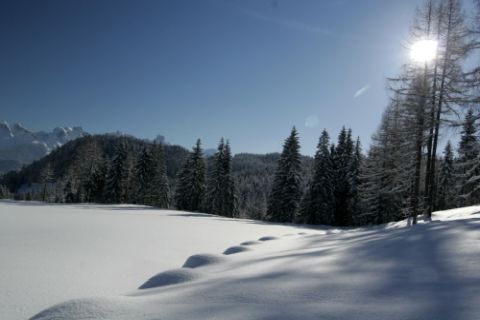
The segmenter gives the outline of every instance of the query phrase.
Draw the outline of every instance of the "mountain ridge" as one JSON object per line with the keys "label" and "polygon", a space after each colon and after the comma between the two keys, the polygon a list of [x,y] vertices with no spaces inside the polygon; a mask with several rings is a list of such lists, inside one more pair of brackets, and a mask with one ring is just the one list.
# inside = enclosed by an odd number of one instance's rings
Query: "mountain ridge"
{"label": "mountain ridge", "polygon": [[55,149],[74,139],[88,135],[81,126],[68,127],[57,127],[50,131],[33,131],[28,129],[19,123],[9,123],[3,120],[0,124],[0,173],[20,169],[23,165],[27,165],[45,156]]}

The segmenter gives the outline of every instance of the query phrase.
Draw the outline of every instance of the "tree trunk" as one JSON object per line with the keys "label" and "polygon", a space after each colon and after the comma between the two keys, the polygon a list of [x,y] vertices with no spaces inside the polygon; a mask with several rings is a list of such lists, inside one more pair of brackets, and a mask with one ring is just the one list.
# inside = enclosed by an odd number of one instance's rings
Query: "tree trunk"
{"label": "tree trunk", "polygon": [[441,84],[440,84],[438,104],[436,112],[435,127],[432,151],[432,157],[429,180],[429,186],[430,184],[428,199],[429,199],[427,212],[426,217],[430,221],[435,201],[436,182],[435,179],[436,155],[436,152],[438,141],[440,124],[442,108],[445,92],[445,85],[447,65],[448,57],[450,53],[450,44],[451,46],[450,40],[452,17],[453,3],[454,2],[450,1],[449,9],[448,24],[446,39],[447,39],[445,54],[442,67]]}

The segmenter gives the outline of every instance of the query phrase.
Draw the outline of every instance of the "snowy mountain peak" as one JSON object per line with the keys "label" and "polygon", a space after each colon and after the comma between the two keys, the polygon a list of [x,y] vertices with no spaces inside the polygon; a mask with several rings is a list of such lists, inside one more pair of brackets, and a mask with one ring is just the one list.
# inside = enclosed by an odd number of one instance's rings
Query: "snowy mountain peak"
{"label": "snowy mountain peak", "polygon": [[18,123],[14,123],[11,128],[13,134],[16,135],[27,135],[32,133],[32,132],[25,128],[22,124]]}
{"label": "snowy mountain peak", "polygon": [[0,167],[0,173],[19,168],[23,165],[28,164],[46,155],[53,150],[70,141],[86,135],[81,127],[58,127],[49,132],[42,131],[34,132],[28,129],[19,123],[10,124],[4,121],[0,123],[0,161],[9,159],[8,164],[15,163],[15,166],[6,168]]}
{"label": "snowy mountain peak", "polygon": [[0,139],[8,139],[13,138],[13,134],[9,125],[7,122],[3,121],[4,122],[0,122]]}
{"label": "snowy mountain peak", "polygon": [[53,133],[57,135],[58,136],[63,136],[67,134],[68,131],[69,133],[68,127],[57,127],[53,129]]}

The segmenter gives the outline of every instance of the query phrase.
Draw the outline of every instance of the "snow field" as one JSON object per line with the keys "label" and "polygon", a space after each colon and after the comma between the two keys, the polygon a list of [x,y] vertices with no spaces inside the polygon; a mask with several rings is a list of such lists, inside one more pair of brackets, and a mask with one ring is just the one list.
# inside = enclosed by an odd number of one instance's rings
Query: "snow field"
{"label": "snow field", "polygon": [[[97,297],[70,300],[45,309],[30,319],[39,320],[116,319],[120,320],[221,319],[231,320],[260,319],[413,319],[478,319],[480,308],[478,297],[480,290],[480,206],[434,213],[433,223],[422,223],[408,228],[405,221],[367,228],[351,229],[303,229],[293,226],[279,226],[239,220],[227,220],[211,216],[174,212],[176,229],[184,228],[181,221],[187,220],[188,231],[174,241],[162,244],[159,254],[163,256],[173,247],[183,250],[187,244],[198,249],[197,227],[213,225],[225,227],[222,237],[231,237],[238,228],[242,229],[234,241],[224,241],[212,251],[212,232],[203,235],[209,240],[202,243],[203,249],[195,251],[208,253],[188,255],[165,268],[160,268],[151,273],[143,272],[143,277],[121,293],[102,294]],[[169,227],[166,212],[149,214],[146,208],[133,208],[124,216],[153,216]],[[88,213],[91,207],[84,208],[60,206],[66,216]],[[95,207],[92,215],[97,218],[111,209]],[[148,230],[133,233],[137,239],[149,234]],[[109,265],[121,283],[122,276]],[[52,287],[62,287],[62,281],[57,281]],[[127,252],[130,257],[138,258],[131,252]],[[119,212],[128,209],[116,207]],[[249,248],[244,251],[231,248]],[[146,251],[153,255],[150,246]],[[100,269],[107,268],[102,263]],[[48,213],[54,208],[49,206]]]}
{"label": "snow field", "polygon": [[139,287],[151,277],[163,271],[181,267],[192,254],[206,252],[220,255],[227,248],[250,238],[257,239],[266,235],[279,235],[304,229],[299,227],[269,224],[254,221],[223,218],[204,214],[165,210],[156,210],[146,207],[127,205],[114,206],[102,205],[46,205],[38,203],[0,201],[0,320],[13,320],[27,319],[42,310],[64,300],[94,297],[108,297],[122,295]]}

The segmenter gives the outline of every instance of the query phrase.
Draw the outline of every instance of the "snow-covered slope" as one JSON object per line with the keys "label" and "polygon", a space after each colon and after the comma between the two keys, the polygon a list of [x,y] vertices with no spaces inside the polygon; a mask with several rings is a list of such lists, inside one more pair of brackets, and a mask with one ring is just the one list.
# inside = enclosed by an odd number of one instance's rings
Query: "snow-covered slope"
{"label": "snow-covered slope", "polygon": [[248,239],[254,239],[267,235],[279,236],[291,232],[300,232],[301,228],[279,225],[274,225],[245,220],[232,220],[203,214],[151,209],[137,206],[57,205],[44,205],[37,203],[0,201],[0,320],[14,320],[25,319],[54,304],[69,299],[96,296],[118,296],[136,288],[157,272],[180,267],[188,257],[196,253],[221,253],[228,247]]}
{"label": "snow-covered slope", "polygon": [[[281,226],[188,213],[137,209],[132,207],[56,206],[23,206],[17,203],[0,203],[0,254],[7,257],[7,267],[0,265],[0,291],[2,304],[5,296],[18,308],[24,307],[26,301],[37,303],[39,299],[54,300],[47,293],[52,290],[66,299],[92,291],[91,297],[58,304],[35,315],[33,319],[325,319],[478,319],[480,308],[478,297],[480,286],[480,206],[435,213],[434,222],[407,227],[405,222],[370,228],[345,230],[331,229],[303,229],[293,226]],[[14,320],[20,313],[7,303],[5,307]],[[43,295],[34,290],[44,290]]]}
{"label": "snow-covered slope", "polygon": [[[67,142],[85,135],[86,134],[81,127],[57,127],[51,132],[47,132],[41,131],[37,132],[33,132],[27,129],[18,123],[10,124],[6,122],[0,122],[0,161],[4,161],[0,165],[0,172],[12,169],[16,169],[22,165],[27,164],[44,156],[54,149],[61,146]],[[2,164],[7,167],[2,168]]]}

